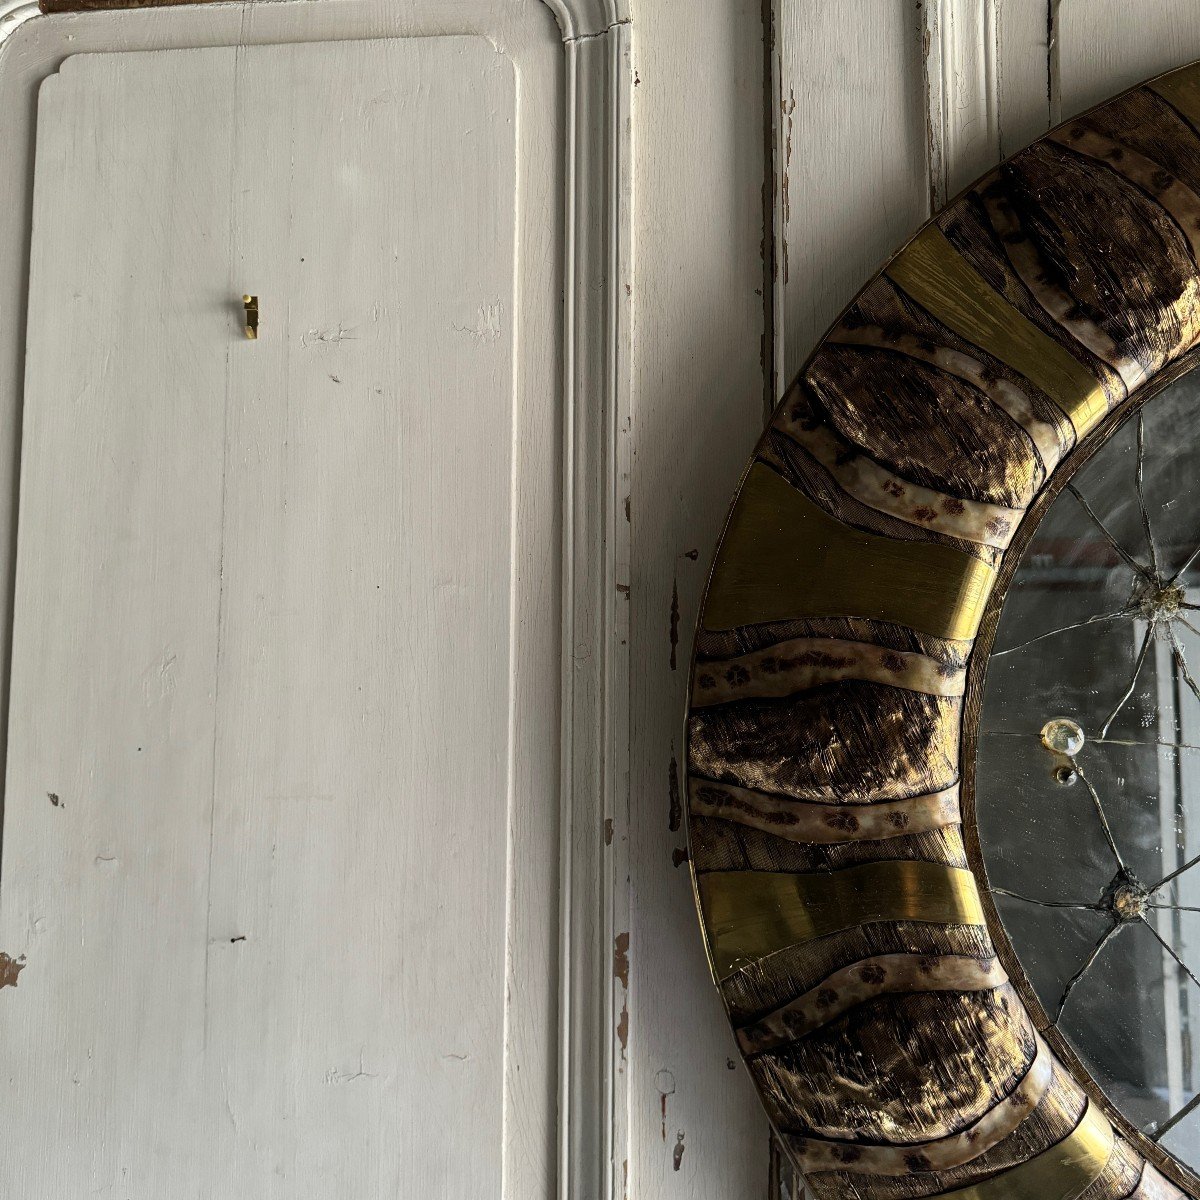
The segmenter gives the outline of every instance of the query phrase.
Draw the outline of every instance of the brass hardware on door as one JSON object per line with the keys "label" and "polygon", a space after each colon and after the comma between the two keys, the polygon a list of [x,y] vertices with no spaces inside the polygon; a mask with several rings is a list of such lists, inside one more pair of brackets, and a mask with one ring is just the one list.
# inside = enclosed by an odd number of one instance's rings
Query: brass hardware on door
{"label": "brass hardware on door", "polygon": [[259,300],[257,295],[244,294],[243,303],[245,311],[245,334],[248,339],[256,340],[258,336],[259,316]]}

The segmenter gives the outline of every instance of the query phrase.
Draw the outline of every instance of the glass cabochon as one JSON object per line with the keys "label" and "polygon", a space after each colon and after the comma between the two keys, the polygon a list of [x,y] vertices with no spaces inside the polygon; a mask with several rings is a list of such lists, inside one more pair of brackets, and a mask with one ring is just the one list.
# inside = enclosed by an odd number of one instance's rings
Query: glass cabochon
{"label": "glass cabochon", "polygon": [[1195,1170],[1200,1158],[1200,372],[1170,384],[1122,425],[1053,502],[1020,562],[1004,606],[988,674],[980,723],[976,785],[980,842],[1000,914],[1022,965],[1045,1010],[1099,1084],[1130,1122]]}

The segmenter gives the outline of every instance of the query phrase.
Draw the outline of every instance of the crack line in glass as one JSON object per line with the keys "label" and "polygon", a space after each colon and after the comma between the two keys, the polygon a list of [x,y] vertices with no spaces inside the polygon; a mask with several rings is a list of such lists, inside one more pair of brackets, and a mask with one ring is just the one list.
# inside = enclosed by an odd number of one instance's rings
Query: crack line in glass
{"label": "crack line in glass", "polygon": [[1027,896],[1010,890],[998,887],[992,887],[993,893],[1027,903],[1045,907],[1081,910],[1100,912],[1104,910],[1097,904],[1076,903],[1045,900]]}
{"label": "crack line in glass", "polygon": [[1150,554],[1152,574],[1157,580],[1160,576],[1158,555],[1143,491],[1145,452],[1144,410],[1138,412],[1137,427],[1137,453],[1135,473],[1135,486],[1141,518]]}
{"label": "crack line in glass", "polygon": [[1096,962],[1107,945],[1124,926],[1120,923],[1114,923],[1107,928],[1093,948],[1087,959],[1073,977],[1068,981],[1060,999],[1052,1024],[1057,1026],[1064,1012],[1069,999],[1076,986],[1080,983],[1092,966]]}
{"label": "crack line in glass", "polygon": [[[1165,578],[1144,491],[1146,449],[1144,413],[1137,414],[1137,448],[1134,482],[1139,514],[1151,563],[1147,566],[1123,546],[1074,484],[1066,485],[1090,521],[1134,576],[1129,601],[1117,611],[1098,614],[1051,629],[1017,644],[993,652],[992,657],[1003,657],[1052,637],[1088,627],[1129,619],[1146,623],[1125,689],[1092,741],[1099,745],[1162,747],[1177,750],[1200,750],[1200,746],[1177,741],[1108,738],[1109,730],[1136,693],[1141,673],[1156,639],[1170,640],[1172,666],[1199,703],[1200,689],[1187,664],[1186,654],[1174,628],[1176,622],[1200,638],[1200,629],[1183,612],[1200,612],[1200,605],[1189,601],[1180,580],[1200,558],[1200,541],[1173,575]],[[1200,863],[1200,854],[1190,859],[1148,888],[1127,867],[1098,791],[1078,762],[1074,752],[1056,755],[1085,785],[1118,870],[1097,903],[1047,900],[994,886],[994,894],[1038,907],[1102,913],[1111,922],[1093,946],[1086,959],[1063,988],[1052,1023],[1057,1027],[1077,986],[1084,981],[1111,941],[1130,924],[1144,925],[1187,978],[1200,989],[1200,979],[1148,919],[1149,911],[1200,913],[1200,907],[1154,901],[1162,891]],[[1200,1091],[1151,1134],[1156,1142],[1200,1107]],[[1047,744],[1052,751],[1064,749]]]}
{"label": "crack line in glass", "polygon": [[1138,575],[1144,578],[1153,578],[1152,574],[1149,568],[1139,562],[1126,550],[1104,524],[1083,495],[1073,484],[1068,484],[1067,489],[1076,499],[1082,507],[1087,515],[1116,552]]}

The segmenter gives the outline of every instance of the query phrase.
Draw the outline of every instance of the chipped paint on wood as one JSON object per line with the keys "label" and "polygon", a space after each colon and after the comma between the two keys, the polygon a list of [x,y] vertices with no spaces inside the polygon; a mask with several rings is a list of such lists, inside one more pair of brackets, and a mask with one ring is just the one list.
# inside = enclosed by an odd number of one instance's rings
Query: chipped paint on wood
{"label": "chipped paint on wood", "polygon": [[668,827],[671,832],[678,832],[682,825],[682,804],[680,778],[677,759],[673,754],[669,763],[668,780],[669,804],[669,822]]}
{"label": "chipped paint on wood", "polygon": [[629,949],[630,935],[628,931],[616,935],[614,951],[614,975],[620,982],[626,991],[629,986]]}
{"label": "chipped paint on wood", "polygon": [[670,666],[673,671],[677,669],[677,653],[678,649],[680,616],[678,582],[673,580],[670,610],[669,636],[670,642]]}
{"label": "chipped paint on wood", "polygon": [[18,984],[18,977],[25,968],[26,964],[24,955],[14,959],[6,953],[0,953],[0,988],[11,987],[15,988]]}

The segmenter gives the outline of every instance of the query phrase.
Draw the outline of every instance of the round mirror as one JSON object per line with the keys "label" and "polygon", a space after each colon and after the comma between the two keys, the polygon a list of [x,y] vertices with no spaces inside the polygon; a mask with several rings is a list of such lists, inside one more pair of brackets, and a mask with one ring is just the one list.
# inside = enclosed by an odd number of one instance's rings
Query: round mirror
{"label": "round mirror", "polygon": [[1129,1121],[1193,1168],[1200,1165],[1200,736],[1200,485],[1191,433],[1200,397],[1200,378],[1191,373],[1175,381],[1124,422],[1063,488],[1036,529],[1013,576],[991,655],[979,728],[976,788],[980,844],[1001,919],[1031,988],[1052,1026]]}

